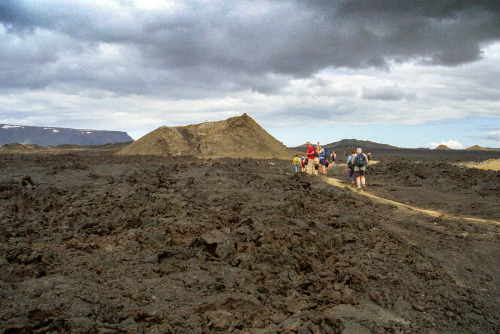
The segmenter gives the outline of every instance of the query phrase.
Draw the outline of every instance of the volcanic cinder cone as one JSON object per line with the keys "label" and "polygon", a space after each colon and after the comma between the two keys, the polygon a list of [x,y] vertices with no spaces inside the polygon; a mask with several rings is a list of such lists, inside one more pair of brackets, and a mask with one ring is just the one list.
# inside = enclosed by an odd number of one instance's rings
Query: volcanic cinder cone
{"label": "volcanic cinder cone", "polygon": [[11,144],[6,144],[0,147],[0,151],[14,151],[25,152],[30,151],[32,150],[28,147],[22,144],[18,143],[9,143]]}
{"label": "volcanic cinder cone", "polygon": [[437,150],[450,150],[452,149],[447,146],[442,144],[438,146],[434,149]]}
{"label": "volcanic cinder cone", "polygon": [[179,127],[171,127],[163,126],[153,131],[121,150],[117,154],[140,155],[192,155],[200,157],[264,158],[275,158],[288,159],[293,156],[293,152],[268,133],[250,117],[246,113],[241,116],[230,118],[224,121],[210,122]]}
{"label": "volcanic cinder cone", "polygon": [[489,149],[482,147],[478,145],[473,145],[475,146],[472,146],[468,148],[466,148],[466,150],[473,151],[488,151]]}

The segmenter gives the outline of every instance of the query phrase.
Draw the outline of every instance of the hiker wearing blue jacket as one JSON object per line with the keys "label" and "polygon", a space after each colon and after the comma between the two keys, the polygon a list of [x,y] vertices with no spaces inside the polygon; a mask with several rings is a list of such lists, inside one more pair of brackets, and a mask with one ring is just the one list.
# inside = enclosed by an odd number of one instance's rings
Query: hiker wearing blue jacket
{"label": "hiker wearing blue jacket", "polygon": [[319,164],[320,170],[318,171],[322,174],[326,175],[327,173],[326,166],[328,162],[328,160],[331,154],[326,147],[326,146],[323,147],[319,145],[316,147],[318,148]]}

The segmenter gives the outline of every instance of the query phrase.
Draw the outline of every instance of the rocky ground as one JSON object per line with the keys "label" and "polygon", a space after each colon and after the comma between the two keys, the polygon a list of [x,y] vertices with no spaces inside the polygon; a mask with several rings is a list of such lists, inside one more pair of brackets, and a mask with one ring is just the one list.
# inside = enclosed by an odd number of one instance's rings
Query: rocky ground
{"label": "rocky ground", "polygon": [[[365,333],[498,333],[500,329],[500,250],[499,225],[492,222],[468,221],[455,216],[460,215],[499,220],[498,197],[499,172],[470,170],[436,160],[423,163],[387,161],[370,167],[369,192],[415,205],[443,210],[443,216],[434,217],[415,211],[403,210],[340,187],[331,186],[321,178],[292,173],[290,161],[241,159],[199,160],[192,158],[133,157],[94,152],[65,154],[1,154],[0,162],[0,331],[6,333],[72,332],[77,333]],[[330,177],[343,178],[342,167],[332,168]]]}
{"label": "rocky ground", "polygon": [[451,164],[444,161],[416,161],[409,159],[400,158],[396,159],[384,159],[374,168],[370,170],[369,177],[370,191],[382,197],[417,206],[457,214],[478,217],[500,221],[500,172],[492,170],[484,170]]}

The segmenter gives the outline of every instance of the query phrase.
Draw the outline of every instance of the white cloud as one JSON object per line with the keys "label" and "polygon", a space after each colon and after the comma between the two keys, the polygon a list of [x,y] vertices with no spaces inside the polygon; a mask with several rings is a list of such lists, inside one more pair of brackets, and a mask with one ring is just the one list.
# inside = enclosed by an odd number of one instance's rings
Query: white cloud
{"label": "white cloud", "polygon": [[485,140],[492,141],[496,143],[496,144],[500,144],[500,131],[496,131],[494,132],[490,132],[485,138]]}
{"label": "white cloud", "polygon": [[430,143],[425,146],[432,149],[433,149],[439,146],[440,145],[444,145],[452,149],[464,149],[464,146],[459,142],[455,140],[449,140],[447,141],[443,141],[440,143]]}

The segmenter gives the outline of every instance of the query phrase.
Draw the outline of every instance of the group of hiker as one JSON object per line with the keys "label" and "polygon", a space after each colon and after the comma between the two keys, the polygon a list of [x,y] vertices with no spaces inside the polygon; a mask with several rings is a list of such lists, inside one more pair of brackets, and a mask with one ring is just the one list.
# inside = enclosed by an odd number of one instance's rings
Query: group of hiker
{"label": "group of hiker", "polygon": [[318,143],[315,148],[310,142],[307,142],[308,149],[306,155],[301,157],[298,153],[294,159],[295,171],[298,172],[300,168],[300,170],[310,175],[327,174],[329,165],[335,163],[336,157],[335,151],[330,153],[326,147],[323,147]]}
{"label": "group of hiker", "polygon": [[[335,151],[329,152],[327,148],[321,146],[318,142],[315,148],[310,142],[306,143],[308,149],[305,155],[301,157],[298,153],[293,160],[294,167],[297,174],[300,171],[304,172],[310,175],[327,174],[329,165],[337,162]],[[345,169],[352,186],[353,186],[359,191],[366,190],[366,180],[365,176],[366,172],[366,165],[371,161],[371,153],[365,154],[361,148],[351,150],[350,155],[348,151],[344,152],[344,157],[346,162]]]}

